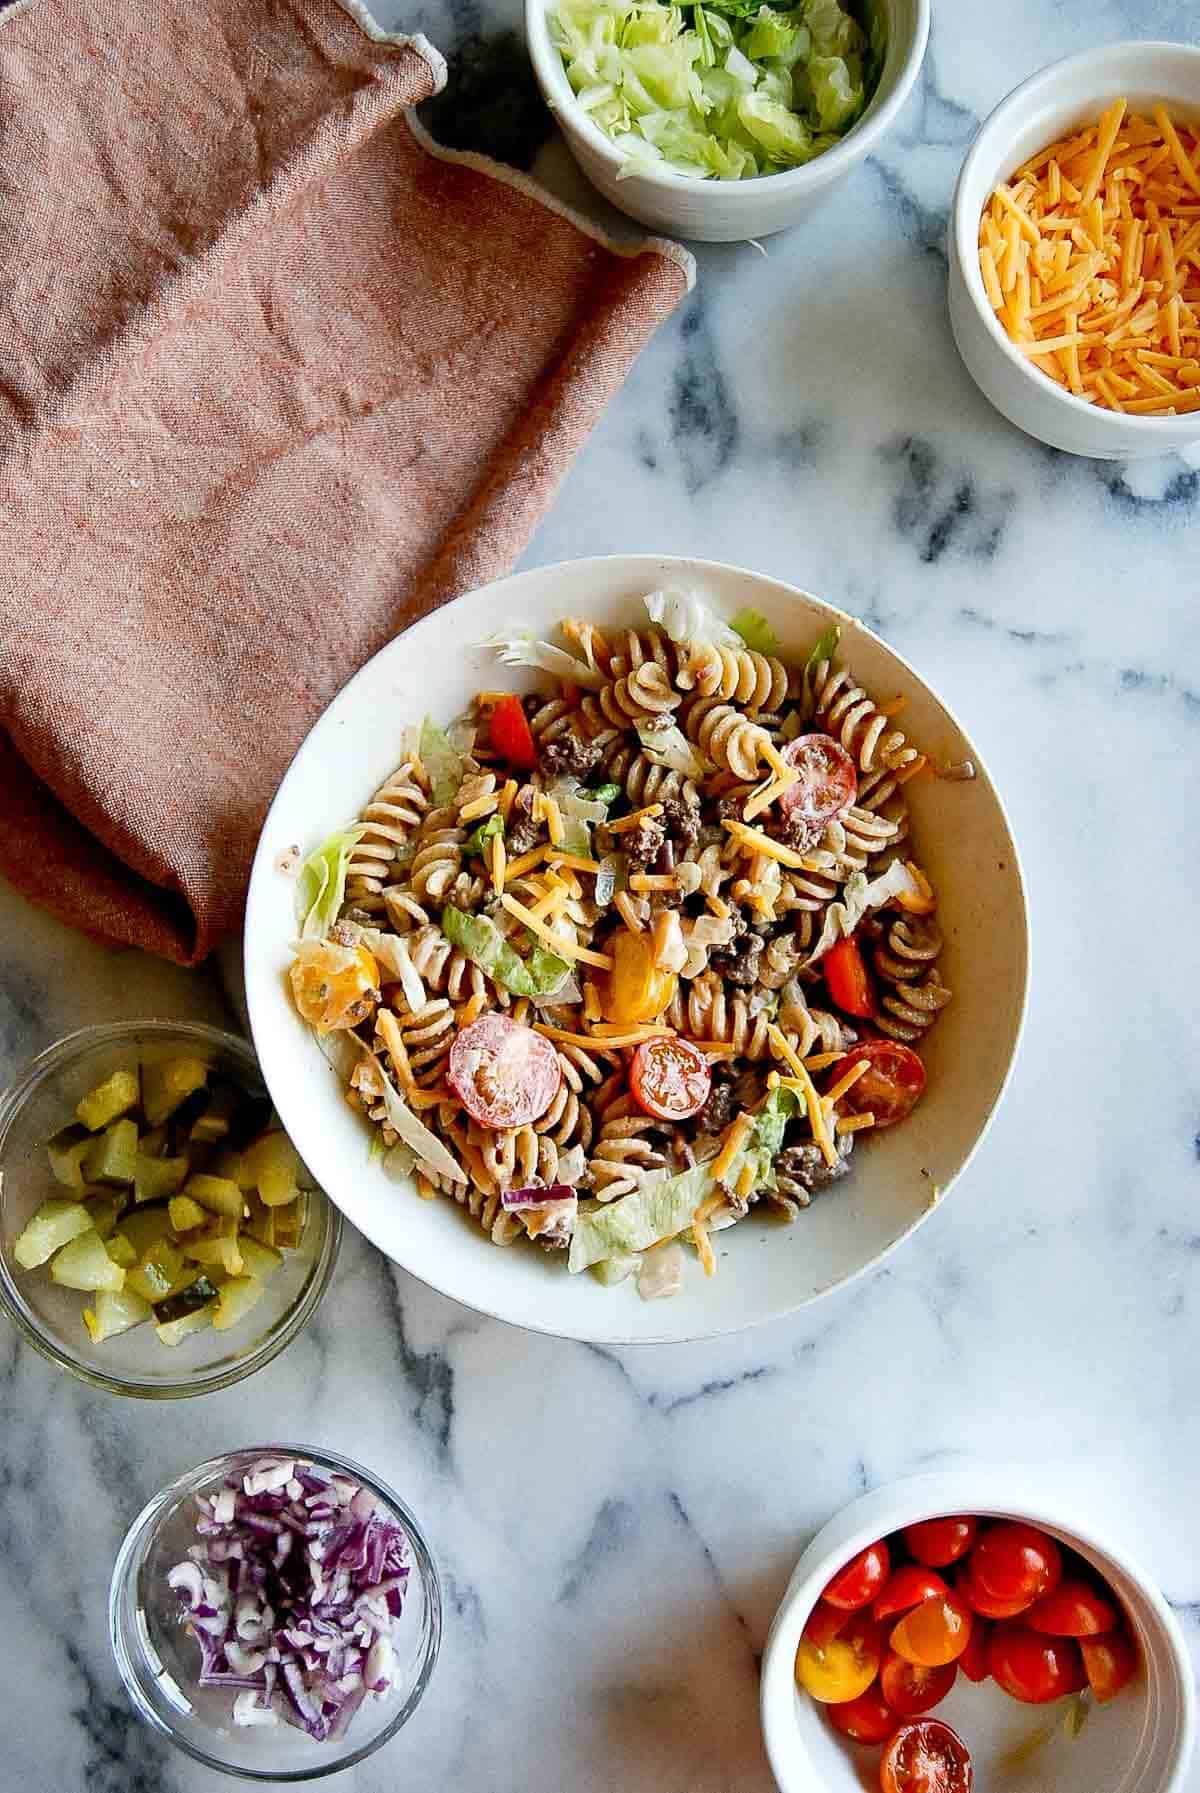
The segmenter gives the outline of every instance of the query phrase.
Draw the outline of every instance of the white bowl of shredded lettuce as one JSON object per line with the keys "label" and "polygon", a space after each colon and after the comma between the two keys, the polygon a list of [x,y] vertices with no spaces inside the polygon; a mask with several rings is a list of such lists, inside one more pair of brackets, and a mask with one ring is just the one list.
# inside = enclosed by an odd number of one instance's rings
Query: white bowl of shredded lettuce
{"label": "white bowl of shredded lettuce", "polygon": [[929,0],[799,0],[787,7],[754,0],[696,0],[679,6],[659,0],[526,0],[526,27],[534,73],[580,167],[611,202],[643,223],[695,239],[726,242],[772,233],[799,220],[866,156],[901,108],[921,68],[929,29]]}

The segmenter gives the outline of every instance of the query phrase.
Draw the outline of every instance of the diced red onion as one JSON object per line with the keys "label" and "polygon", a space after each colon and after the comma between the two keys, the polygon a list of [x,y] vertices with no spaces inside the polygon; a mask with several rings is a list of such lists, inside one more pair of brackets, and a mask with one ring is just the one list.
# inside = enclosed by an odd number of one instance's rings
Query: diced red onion
{"label": "diced red onion", "polygon": [[576,1194],[573,1188],[564,1184],[555,1184],[547,1186],[536,1186],[502,1191],[502,1208],[512,1211],[524,1208],[545,1206],[550,1203],[567,1199]]}
{"label": "diced red onion", "polygon": [[[292,1722],[318,1741],[343,1734],[365,1696],[389,1693],[395,1676],[389,1631],[400,1612],[409,1571],[405,1534],[397,1523],[378,1509],[374,1497],[347,1476],[326,1477],[293,1462],[263,1457],[243,1478],[197,1500],[196,1542],[166,1578],[185,1610],[185,1623],[200,1649],[199,1683],[235,1692],[232,1721],[240,1726]],[[543,1202],[555,1199],[555,1191],[538,1191]]]}

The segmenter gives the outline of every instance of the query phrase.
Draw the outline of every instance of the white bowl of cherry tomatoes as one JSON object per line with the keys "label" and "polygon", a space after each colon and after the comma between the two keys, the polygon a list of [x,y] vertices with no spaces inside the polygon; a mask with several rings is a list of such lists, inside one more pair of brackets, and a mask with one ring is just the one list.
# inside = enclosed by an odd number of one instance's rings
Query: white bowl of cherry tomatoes
{"label": "white bowl of cherry tomatoes", "polygon": [[1175,1617],[1150,1578],[1121,1545],[1097,1534],[1060,1500],[1035,1497],[1028,1473],[989,1466],[912,1479],[871,1492],[835,1516],[804,1552],[773,1624],[763,1662],[761,1708],[767,1751],[781,1793],[1094,1793],[1183,1793],[1195,1732],[1195,1697],[1186,1647]]}

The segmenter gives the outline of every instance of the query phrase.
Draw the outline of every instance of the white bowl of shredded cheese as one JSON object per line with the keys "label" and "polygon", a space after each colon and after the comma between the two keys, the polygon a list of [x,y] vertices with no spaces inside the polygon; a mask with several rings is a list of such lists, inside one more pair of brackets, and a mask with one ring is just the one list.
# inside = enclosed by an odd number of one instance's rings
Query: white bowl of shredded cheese
{"label": "white bowl of shredded cheese", "polygon": [[[1040,70],[1005,98],[984,123],[965,161],[957,184],[949,231],[949,307],[953,332],[965,364],[986,397],[1012,422],[1052,447],[1095,458],[1121,460],[1178,454],[1200,463],[1200,264],[1190,258],[1200,245],[1200,157],[1173,126],[1195,127],[1200,118],[1200,45],[1126,41],[1083,52]],[[1065,182],[1056,166],[1028,169],[1048,147],[1093,127],[1096,142],[1085,142],[1074,168],[1082,186]],[[998,255],[981,259],[980,228],[999,188],[1006,227],[992,233]],[[1169,120],[1162,153],[1127,141],[1154,115]],[[1064,263],[1031,296],[1015,270],[1019,260],[1036,279],[1061,241]],[[1137,194],[1149,180],[1162,190],[1147,222]],[[1168,216],[1174,241],[1161,248],[1158,213]],[[1035,360],[1034,332],[1051,350]],[[1103,219],[1086,213],[1099,194]],[[1188,384],[1173,401],[1168,380]],[[1082,372],[1072,357],[1104,367]],[[1100,254],[1087,233],[1101,230]],[[1077,299],[1055,312],[1056,299]],[[1038,319],[1053,320],[1047,337]],[[1174,242],[1182,253],[1176,270]]]}

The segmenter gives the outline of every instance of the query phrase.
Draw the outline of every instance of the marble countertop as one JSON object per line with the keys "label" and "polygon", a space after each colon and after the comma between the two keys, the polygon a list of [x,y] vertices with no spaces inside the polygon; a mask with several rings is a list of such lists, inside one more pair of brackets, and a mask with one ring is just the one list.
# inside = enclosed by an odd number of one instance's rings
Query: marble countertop
{"label": "marble countertop", "polygon": [[[697,289],[645,353],[571,473],[525,564],[622,549],[682,552],[740,562],[797,582],[858,613],[921,669],[969,724],[1008,803],[1029,879],[1034,951],[1031,1012],[1015,1079],[990,1137],[953,1196],[883,1269],[797,1318],[729,1341],[619,1352],[533,1337],[477,1317],[414,1282],[352,1234],[318,1319],[280,1360],[232,1391],[163,1408],[104,1398],[62,1376],[1,1328],[0,1597],[6,1639],[2,1788],[67,1793],[194,1793],[220,1784],[134,1723],[113,1670],[104,1627],[107,1575],[124,1528],[145,1499],[182,1467],[227,1447],[281,1434],[345,1449],[398,1485],[426,1523],[446,1580],[446,1643],[429,1695],[402,1738],[336,1783],[347,1793],[446,1789],[498,1793],[771,1793],[757,1722],[757,1657],[797,1553],[834,1510],[867,1486],[926,1467],[992,1456],[1071,1466],[1130,1530],[1200,1653],[1200,1406],[1194,1396],[1200,1329],[1200,1078],[1194,786],[1200,730],[1200,475],[1175,464],[1131,469],[1054,455],[1009,428],[968,383],[947,330],[942,236],[954,176],[980,116],[1032,68],[1086,43],[1123,36],[1195,37],[1194,0],[954,0],[937,7],[925,77],[894,132],[813,223],[763,245],[699,249]],[[0,888],[0,1077],[69,1027],[124,1015],[229,1016],[220,983],[73,937]],[[511,0],[433,0],[406,18],[446,49],[517,23]],[[519,99],[462,127],[529,149],[541,130]],[[535,170],[558,193],[603,214],[555,142],[540,150]]]}

